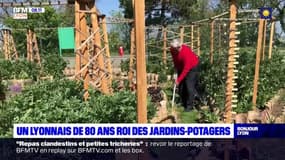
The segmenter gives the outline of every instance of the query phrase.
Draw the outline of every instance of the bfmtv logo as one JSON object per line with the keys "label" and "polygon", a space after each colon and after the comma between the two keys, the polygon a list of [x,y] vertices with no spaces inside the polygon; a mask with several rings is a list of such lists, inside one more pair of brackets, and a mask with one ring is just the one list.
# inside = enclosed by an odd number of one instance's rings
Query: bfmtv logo
{"label": "bfmtv logo", "polygon": [[15,14],[20,13],[44,13],[45,12],[45,8],[33,7],[27,7],[29,8],[23,7],[15,7],[14,9],[13,7],[13,12],[14,14],[17,13]]}

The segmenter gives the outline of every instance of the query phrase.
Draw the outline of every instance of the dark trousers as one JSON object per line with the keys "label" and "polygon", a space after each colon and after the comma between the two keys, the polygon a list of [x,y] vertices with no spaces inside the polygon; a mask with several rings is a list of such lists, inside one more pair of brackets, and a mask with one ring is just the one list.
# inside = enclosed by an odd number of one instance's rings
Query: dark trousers
{"label": "dark trousers", "polygon": [[193,102],[195,98],[196,97],[200,97],[198,93],[196,88],[198,83],[198,79],[199,73],[198,66],[197,66],[193,68],[188,72],[188,73],[184,79],[179,85],[178,90],[179,88],[179,94],[182,101],[182,103],[185,108],[192,109],[193,107]]}

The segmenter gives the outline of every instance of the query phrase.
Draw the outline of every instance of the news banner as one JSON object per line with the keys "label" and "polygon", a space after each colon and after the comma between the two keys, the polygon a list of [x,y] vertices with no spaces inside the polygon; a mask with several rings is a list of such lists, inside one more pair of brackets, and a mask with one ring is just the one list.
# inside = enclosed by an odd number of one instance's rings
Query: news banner
{"label": "news banner", "polygon": [[264,149],[265,145],[271,143],[270,139],[283,143],[276,147],[284,146],[285,130],[285,124],[14,124],[13,133],[13,139],[9,141],[1,140],[2,153],[4,153],[2,159],[34,159],[40,159],[44,157],[48,159],[58,159],[58,155],[68,159],[78,159],[76,157],[85,157],[87,159],[118,159],[118,155],[128,157],[132,155],[137,155],[146,154],[151,156],[155,153],[157,158],[162,149],[168,151],[160,155],[170,157],[175,155],[177,157],[189,156],[191,150],[192,155],[194,149],[197,153],[204,149],[212,150],[217,149],[219,144],[234,144],[238,141],[250,143],[249,147],[258,144],[260,139],[268,139],[260,144]]}

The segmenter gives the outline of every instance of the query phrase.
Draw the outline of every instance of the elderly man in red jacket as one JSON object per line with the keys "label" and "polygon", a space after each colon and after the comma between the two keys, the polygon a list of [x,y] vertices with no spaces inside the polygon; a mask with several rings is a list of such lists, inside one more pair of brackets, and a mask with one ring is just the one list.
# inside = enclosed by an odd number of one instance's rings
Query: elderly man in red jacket
{"label": "elderly man in red jacket", "polygon": [[198,71],[199,59],[197,55],[187,46],[183,44],[181,44],[179,40],[175,39],[171,42],[170,47],[171,45],[170,50],[173,60],[178,76],[175,82],[179,89],[179,94],[186,111],[190,111],[193,107],[193,101],[196,99],[200,101],[201,101],[200,95],[198,93],[196,88],[198,79]]}

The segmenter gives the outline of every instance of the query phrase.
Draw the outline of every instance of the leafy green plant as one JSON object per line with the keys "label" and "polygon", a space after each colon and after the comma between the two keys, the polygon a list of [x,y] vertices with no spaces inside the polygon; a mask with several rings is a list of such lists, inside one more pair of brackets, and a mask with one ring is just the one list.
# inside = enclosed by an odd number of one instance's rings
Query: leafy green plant
{"label": "leafy green plant", "polygon": [[[35,84],[28,87],[23,90],[22,93],[17,95],[0,105],[0,136],[7,136],[11,135],[12,128],[12,124],[17,123],[132,123],[136,122],[136,97],[134,93],[127,91],[117,92],[112,95],[102,95],[101,93],[90,90],[90,98],[86,101],[83,100],[83,85],[74,81],[66,80],[60,80],[56,79],[52,81],[40,81]],[[153,103],[148,100],[148,118],[150,119],[154,116],[156,109]]]}
{"label": "leafy green plant", "polygon": [[2,70],[0,74],[1,74],[0,76],[4,79],[31,79],[36,80],[40,72],[40,67],[36,63],[25,61],[27,60],[20,60],[14,61],[2,60],[4,61],[0,61],[0,67]]}
{"label": "leafy green plant", "polygon": [[[212,65],[207,57],[201,58],[200,90],[203,94],[208,100],[208,105],[222,109],[223,109],[225,101],[226,76],[227,72],[227,60],[220,55],[214,55],[214,62]],[[285,87],[285,73],[285,63],[281,60],[285,57],[282,54],[274,53],[272,59],[268,59],[261,61],[260,68],[259,81],[258,88],[257,107],[261,109],[264,108],[265,103],[276,94],[278,90]],[[237,108],[234,110],[239,113],[249,111],[252,107],[253,83],[255,71],[255,51],[248,49],[246,50],[241,50],[239,54],[240,54],[239,63],[237,66],[239,72],[237,73],[238,79],[236,80],[238,92],[236,92],[238,101]]]}
{"label": "leafy green plant", "polygon": [[67,65],[67,63],[63,58],[56,54],[48,54],[50,55],[45,55],[42,60],[43,70],[43,74],[46,75],[50,75],[56,78],[60,78],[64,76],[63,72]]}
{"label": "leafy green plant", "polygon": [[[136,109],[137,103],[135,94],[134,94],[129,91],[124,91],[120,92],[117,92],[112,95],[92,96],[93,92],[90,97],[89,104],[95,107],[94,115],[100,123],[133,123],[137,122],[137,118]],[[153,104],[148,100],[148,119],[152,118],[154,115],[156,110]]]}

